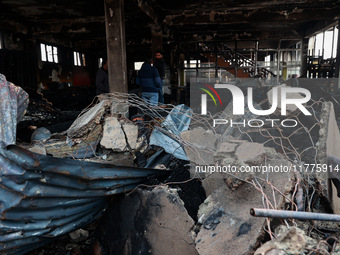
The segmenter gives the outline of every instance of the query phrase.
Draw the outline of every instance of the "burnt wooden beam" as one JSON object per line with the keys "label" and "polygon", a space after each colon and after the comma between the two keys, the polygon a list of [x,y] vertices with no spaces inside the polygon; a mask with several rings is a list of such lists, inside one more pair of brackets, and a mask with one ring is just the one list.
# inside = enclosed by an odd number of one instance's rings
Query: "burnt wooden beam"
{"label": "burnt wooden beam", "polygon": [[32,35],[51,34],[60,34],[58,33],[67,34],[73,34],[92,33],[95,31],[101,31],[105,33],[105,16],[101,17],[92,17],[77,19],[64,19],[56,21],[57,20],[49,20],[42,22],[36,23],[32,28]]}
{"label": "burnt wooden beam", "polygon": [[156,53],[155,52],[155,51],[160,50],[162,51],[163,48],[162,43],[162,34],[163,36],[162,29],[157,25],[151,25],[152,43],[152,54]]}
{"label": "burnt wooden beam", "polygon": [[205,41],[238,40],[275,40],[282,39],[301,40],[302,34],[298,31],[293,28],[282,30],[284,29],[277,29],[269,31],[260,31],[255,28],[246,28],[242,30],[238,30],[231,27],[225,26],[212,26],[185,26],[181,27],[177,26],[173,27],[174,35],[174,40],[179,41]]}
{"label": "burnt wooden beam", "polygon": [[1,14],[0,19],[0,29],[4,31],[12,32],[17,33],[28,34],[30,29],[28,28],[32,25],[29,23],[25,22],[21,20],[14,19],[14,18],[7,15]]}
{"label": "burnt wooden beam", "polygon": [[292,24],[299,24],[306,22],[324,20],[334,20],[334,17],[339,16],[340,10],[340,6],[332,8],[326,8],[322,9],[305,7],[304,9],[297,9],[287,10],[279,8],[277,9],[270,8],[266,9],[243,10],[237,10],[233,11],[227,10],[222,12],[220,11],[215,11],[193,12],[183,11],[180,13],[166,16],[164,22],[170,26],[181,25],[190,25],[194,24],[198,25],[207,24],[218,24],[222,25],[235,24],[248,24],[253,26],[264,23],[277,22]]}
{"label": "burnt wooden beam", "polygon": [[149,5],[147,1],[139,0],[137,0],[138,7],[148,16],[151,20],[152,21],[156,24],[158,23],[158,19],[155,11],[152,6]]}

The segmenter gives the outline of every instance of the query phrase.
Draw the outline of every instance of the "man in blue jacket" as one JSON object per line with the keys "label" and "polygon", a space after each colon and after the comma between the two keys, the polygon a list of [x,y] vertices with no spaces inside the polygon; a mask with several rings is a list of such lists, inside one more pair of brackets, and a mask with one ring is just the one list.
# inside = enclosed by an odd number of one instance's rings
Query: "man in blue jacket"
{"label": "man in blue jacket", "polygon": [[141,86],[142,92],[142,98],[145,100],[149,101],[150,106],[154,106],[158,105],[158,101],[159,93],[161,86],[161,80],[158,72],[156,68],[152,66],[151,67],[152,59],[147,59],[143,64],[141,68],[138,72],[136,83]]}

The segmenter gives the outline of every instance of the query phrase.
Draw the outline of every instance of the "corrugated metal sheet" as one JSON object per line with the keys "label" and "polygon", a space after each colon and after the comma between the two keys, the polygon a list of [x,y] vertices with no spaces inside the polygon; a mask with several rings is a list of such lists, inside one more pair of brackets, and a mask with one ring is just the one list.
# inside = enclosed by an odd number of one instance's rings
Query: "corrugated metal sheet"
{"label": "corrugated metal sheet", "polygon": [[16,141],[16,126],[23,116],[29,102],[28,98],[28,94],[20,87],[14,85],[6,80],[5,76],[0,73],[0,141],[3,141],[6,145],[10,144],[14,144]]}
{"label": "corrugated metal sheet", "polygon": [[0,181],[0,253],[15,254],[23,254],[52,240],[56,237],[81,227],[95,219],[106,207],[106,196],[131,191],[149,175],[165,173],[163,171],[152,169],[116,166],[112,165],[46,156],[34,153],[14,145],[10,145],[6,149],[3,145],[0,149],[0,168],[1,172]]}
{"label": "corrugated metal sheet", "polygon": [[52,155],[56,157],[66,157],[80,159],[88,158],[94,156],[97,146],[101,140],[102,136],[103,129],[101,125],[97,125],[83,138],[82,138],[80,143],[75,144],[71,146],[69,145],[67,140],[62,140],[54,141],[51,139],[47,141],[44,145],[45,149],[46,149],[46,153]]}
{"label": "corrugated metal sheet", "polygon": [[187,106],[183,104],[175,107],[171,111],[164,120],[161,125],[161,129],[155,126],[150,137],[150,144],[159,146],[163,148],[166,152],[172,155],[177,158],[184,160],[188,160],[187,156],[182,145],[179,140],[180,136],[180,133],[188,129],[191,121],[192,113],[193,113],[192,109]]}

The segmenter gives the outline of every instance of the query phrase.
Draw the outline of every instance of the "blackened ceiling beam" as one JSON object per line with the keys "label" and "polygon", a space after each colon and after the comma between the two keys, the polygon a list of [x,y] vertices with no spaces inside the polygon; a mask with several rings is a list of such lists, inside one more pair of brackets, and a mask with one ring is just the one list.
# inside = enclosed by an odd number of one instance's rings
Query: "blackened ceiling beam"
{"label": "blackened ceiling beam", "polygon": [[[335,22],[340,17],[340,0],[246,0],[242,1],[230,0],[214,0],[210,1],[202,0],[125,0],[125,14],[126,42],[130,45],[151,44],[151,25],[159,25],[163,31],[163,43],[171,43],[180,41],[219,40],[243,40],[298,39],[312,34]],[[20,33],[36,38],[57,39],[65,41],[69,40],[78,47],[99,47],[104,44],[98,41],[105,41],[105,27],[103,1],[99,0],[48,1],[44,0],[27,1],[23,0],[0,1],[0,29],[15,33]]]}
{"label": "blackened ceiling beam", "polygon": [[[224,26],[202,25],[200,26],[179,26],[173,27],[173,36],[173,40],[179,41],[196,41],[205,40],[209,41],[228,40],[251,40],[292,39],[302,39],[301,33],[295,30],[294,27],[288,28],[285,30],[278,28],[273,28],[270,30],[264,30],[262,31],[255,28],[249,27],[242,29],[235,28],[230,26]],[[172,40],[171,38],[166,38],[170,41]]]}
{"label": "blackened ceiling beam", "polygon": [[135,0],[133,1],[137,1],[137,5],[144,13],[146,15],[150,18],[151,21],[157,24],[158,22],[158,18],[155,11],[152,6],[149,5],[147,1],[139,0]]}
{"label": "blackened ceiling beam", "polygon": [[7,13],[0,13],[0,30],[4,30],[4,31],[16,33],[27,34],[29,33],[29,29],[31,26],[32,25],[31,22],[28,22],[23,19],[15,18]]}
{"label": "blackened ceiling beam", "polygon": [[54,20],[48,20],[43,23],[36,23],[32,28],[32,35],[51,34],[74,34],[74,36],[78,36],[80,34],[90,34],[92,33],[101,35],[105,35],[105,17],[90,17],[86,18],[76,19]]}
{"label": "blackened ceiling beam", "polygon": [[201,0],[174,0],[170,1],[166,0],[147,0],[149,4],[154,6],[154,9],[157,9],[159,13],[162,13],[168,15],[172,15],[181,14],[182,12],[189,13],[197,13],[209,11],[224,12],[244,11],[246,12],[256,10],[266,9],[271,10],[280,9],[287,12],[299,12],[299,10],[307,8],[324,9],[331,9],[335,8],[339,6],[340,2],[339,0],[277,0],[273,1],[263,0],[256,0],[258,1],[250,0],[239,1],[231,0],[215,0],[211,1]]}
{"label": "blackened ceiling beam", "polygon": [[173,8],[177,3],[162,1],[152,1],[158,4],[159,9],[166,10],[168,14],[164,17],[164,22],[168,27],[175,40],[183,40],[187,37],[194,35],[211,39],[218,39],[230,37],[234,39],[258,39],[262,40],[283,38],[288,39],[302,38],[316,30],[335,22],[339,18],[340,12],[340,1],[332,1],[328,0],[312,1],[303,0],[297,1],[255,1],[242,1],[242,3],[234,1],[213,1],[205,2],[198,0],[194,1],[186,1],[179,4],[179,8]]}
{"label": "blackened ceiling beam", "polygon": [[180,14],[166,16],[164,22],[170,26],[183,25],[202,25],[209,24],[228,25],[233,24],[236,26],[239,24],[247,24],[250,26],[261,26],[261,24],[281,24],[283,27],[286,24],[294,24],[297,28],[302,22],[321,21],[328,21],[334,22],[340,14],[340,6],[332,9],[314,9],[308,8],[296,10],[296,9],[291,12],[284,11],[280,9],[275,10],[271,9],[246,11],[233,11],[219,12],[211,11],[199,13],[186,13],[184,12]]}

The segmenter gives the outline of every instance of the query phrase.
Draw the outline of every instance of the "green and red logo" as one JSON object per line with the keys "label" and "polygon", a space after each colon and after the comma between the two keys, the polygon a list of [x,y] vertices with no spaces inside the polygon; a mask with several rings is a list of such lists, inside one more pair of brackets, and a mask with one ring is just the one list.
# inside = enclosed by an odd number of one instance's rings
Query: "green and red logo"
{"label": "green and red logo", "polygon": [[[213,94],[208,90],[209,88],[215,95],[219,101],[221,106],[223,106],[222,101],[219,95],[215,89],[211,86],[207,84],[201,83],[203,85],[208,88],[206,89],[201,87],[200,88],[200,89],[208,94],[212,99],[216,107],[217,105],[217,103],[215,98]],[[203,95],[201,96],[205,96],[207,95]]]}

